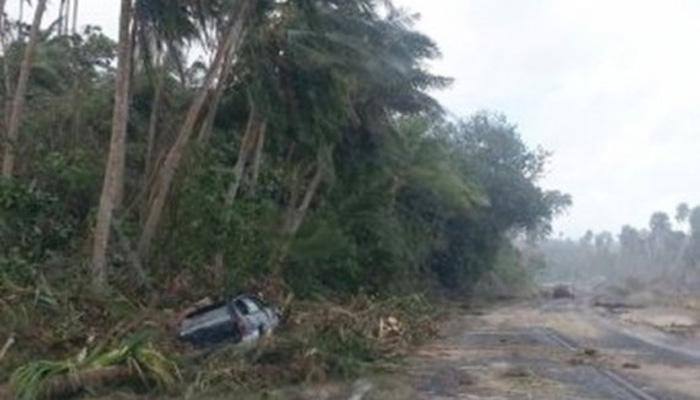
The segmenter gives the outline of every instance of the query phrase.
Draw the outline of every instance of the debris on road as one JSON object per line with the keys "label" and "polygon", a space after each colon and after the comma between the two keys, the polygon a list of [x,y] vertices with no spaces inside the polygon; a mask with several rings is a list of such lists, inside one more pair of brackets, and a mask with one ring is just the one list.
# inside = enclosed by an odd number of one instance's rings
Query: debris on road
{"label": "debris on road", "polygon": [[625,309],[640,308],[640,306],[629,303],[619,299],[615,299],[605,296],[598,296],[594,298],[592,303],[594,307],[598,307],[603,308],[607,310],[612,313],[622,313]]}
{"label": "debris on road", "polygon": [[591,348],[585,348],[576,352],[576,353],[572,358],[568,360],[568,364],[576,366],[581,365],[590,365],[595,362],[601,362],[601,354],[599,350]]}
{"label": "debris on road", "polygon": [[512,366],[505,370],[501,375],[505,378],[530,378],[534,376],[534,374],[532,370],[524,366]]}
{"label": "debris on road", "polygon": [[566,282],[564,283],[550,283],[542,285],[539,292],[540,296],[549,299],[575,299],[574,290],[574,286],[570,283]]}
{"label": "debris on road", "polygon": [[574,294],[573,289],[570,285],[565,285],[561,284],[563,285],[558,285],[553,288],[552,297],[554,299],[571,299],[576,298]]}
{"label": "debris on road", "polygon": [[639,369],[642,367],[638,364],[629,362],[626,362],[622,364],[622,368],[629,369]]}
{"label": "debris on road", "polygon": [[280,315],[278,310],[263,303],[259,298],[249,295],[241,295],[230,300],[202,307],[186,315],[180,324],[178,337],[182,340],[190,343],[198,347],[205,347],[215,345],[227,341],[235,343],[254,341],[270,333],[279,325]]}
{"label": "debris on road", "polygon": [[587,348],[583,350],[583,354],[589,357],[595,357],[599,355],[598,350],[589,348]]}

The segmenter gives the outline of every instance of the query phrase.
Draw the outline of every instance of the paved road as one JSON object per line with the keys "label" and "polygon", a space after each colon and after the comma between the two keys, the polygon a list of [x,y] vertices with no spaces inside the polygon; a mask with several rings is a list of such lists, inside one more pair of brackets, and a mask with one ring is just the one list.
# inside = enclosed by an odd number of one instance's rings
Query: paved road
{"label": "paved road", "polygon": [[411,361],[410,384],[415,390],[412,399],[565,399],[675,400],[700,399],[700,347],[693,348],[691,343],[685,343],[673,337],[622,324],[615,318],[587,306],[585,302],[559,301],[496,307],[478,315],[466,315],[457,317],[446,330],[444,338],[422,349]]}

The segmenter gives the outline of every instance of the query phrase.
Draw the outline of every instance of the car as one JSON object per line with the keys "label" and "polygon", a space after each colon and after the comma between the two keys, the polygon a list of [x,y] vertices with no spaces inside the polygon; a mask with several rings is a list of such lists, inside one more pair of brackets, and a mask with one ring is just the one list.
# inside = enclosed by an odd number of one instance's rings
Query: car
{"label": "car", "polygon": [[178,335],[179,339],[199,347],[204,347],[227,342],[236,343],[254,341],[272,332],[280,323],[280,312],[275,308],[268,306],[256,296],[248,295],[241,295],[225,301],[200,308],[186,315],[180,324]]}

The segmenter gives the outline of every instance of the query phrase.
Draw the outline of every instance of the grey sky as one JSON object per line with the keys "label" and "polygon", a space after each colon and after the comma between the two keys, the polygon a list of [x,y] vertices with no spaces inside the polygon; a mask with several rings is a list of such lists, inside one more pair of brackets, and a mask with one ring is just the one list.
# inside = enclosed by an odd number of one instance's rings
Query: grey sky
{"label": "grey sky", "polygon": [[[587,229],[619,231],[621,224],[646,225],[650,214],[658,209],[672,213],[679,201],[700,204],[700,48],[696,41],[700,34],[700,1],[692,0],[395,0],[399,4],[423,15],[417,27],[434,38],[444,53],[444,58],[433,65],[436,72],[456,78],[453,88],[435,94],[454,115],[466,115],[478,109],[500,110],[519,126],[524,139],[531,145],[541,145],[555,153],[544,185],[573,194],[575,203],[569,214],[558,221],[555,228],[576,237]],[[81,20],[104,27],[108,34],[115,35],[119,4],[117,0],[81,0]],[[8,11],[16,14],[17,0],[9,0]],[[50,15],[55,17],[57,0],[53,0]]]}
{"label": "grey sky", "polygon": [[693,0],[400,0],[403,4],[423,14],[418,27],[434,38],[443,50],[444,58],[434,66],[439,72],[457,78],[454,88],[437,95],[452,112],[461,115],[480,108],[504,111],[518,125],[526,141],[532,145],[541,145],[555,152],[545,185],[572,193],[575,204],[569,215],[559,220],[556,228],[576,237],[588,228],[618,231],[622,224],[646,225],[650,214],[656,210],[673,211],[680,201],[700,205],[700,46],[696,43],[700,34],[700,2]]}

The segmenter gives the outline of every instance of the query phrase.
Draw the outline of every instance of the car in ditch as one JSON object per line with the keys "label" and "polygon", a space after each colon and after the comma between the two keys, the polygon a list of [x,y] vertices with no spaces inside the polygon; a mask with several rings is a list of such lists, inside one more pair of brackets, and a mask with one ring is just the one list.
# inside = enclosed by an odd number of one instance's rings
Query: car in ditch
{"label": "car in ditch", "polygon": [[200,308],[186,315],[181,321],[178,334],[179,338],[198,347],[205,347],[227,342],[236,343],[254,341],[270,333],[280,324],[280,314],[279,310],[266,304],[256,296],[246,295],[241,295],[228,300]]}

